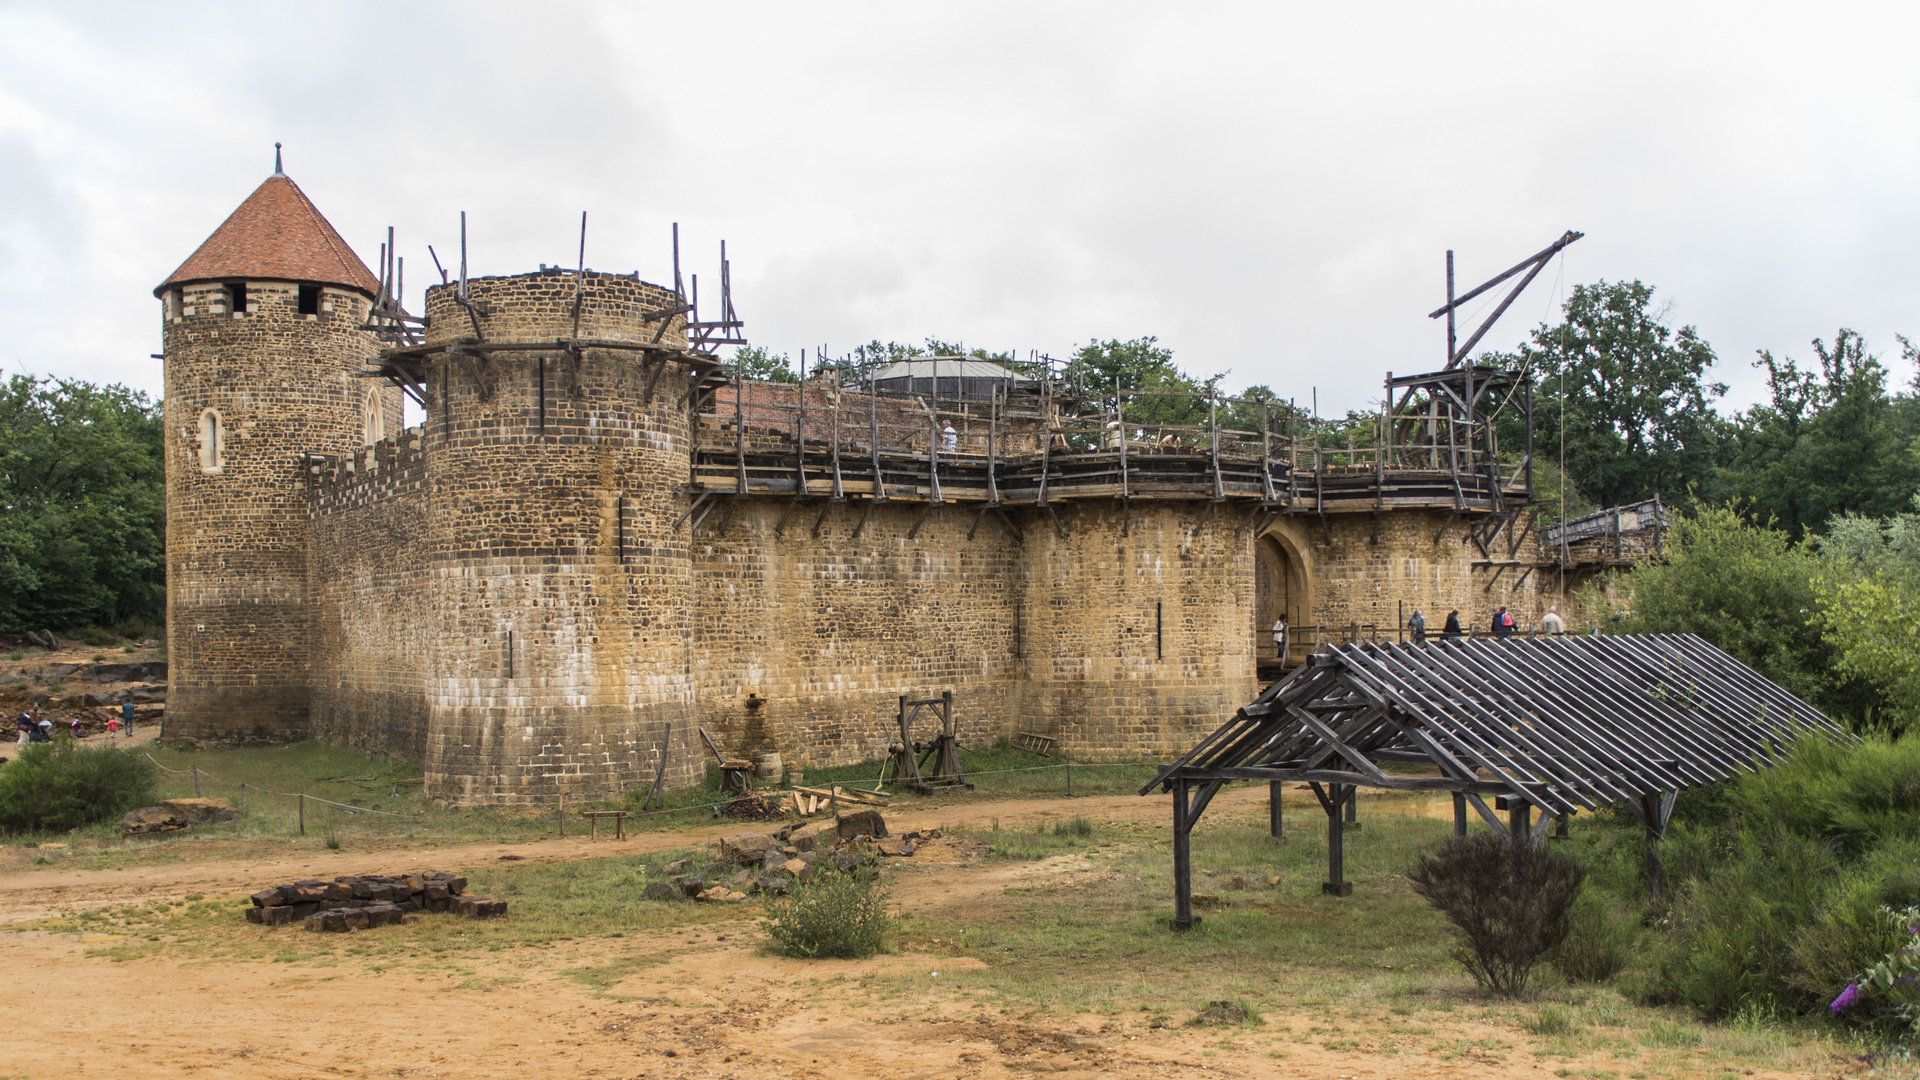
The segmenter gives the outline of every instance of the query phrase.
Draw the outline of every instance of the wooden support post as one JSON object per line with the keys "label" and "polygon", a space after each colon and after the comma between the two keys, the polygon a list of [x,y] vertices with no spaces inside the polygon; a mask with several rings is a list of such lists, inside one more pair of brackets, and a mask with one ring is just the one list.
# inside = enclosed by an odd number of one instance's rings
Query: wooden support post
{"label": "wooden support post", "polygon": [[1283,823],[1282,796],[1284,784],[1278,781],[1269,781],[1269,797],[1270,837],[1276,840],[1283,838]]}
{"label": "wooden support post", "polygon": [[877,417],[877,385],[869,374],[870,445],[873,482],[871,497],[874,501],[884,500],[886,496],[882,479],[879,427]]}
{"label": "wooden support post", "polygon": [[196,798],[201,797],[201,787],[197,765],[191,766],[193,779],[194,793]]}
{"label": "wooden support post", "polygon": [[305,796],[303,792],[298,795],[298,825],[299,835],[306,836],[304,804],[305,806]]}
{"label": "wooden support post", "polygon": [[1072,769],[1071,760],[1064,762],[1065,770],[1067,795],[1070,799],[1073,795],[1072,778]]}
{"label": "wooden support post", "polygon": [[243,817],[248,815],[248,799],[247,786],[244,782],[240,784],[240,797],[241,805],[240,812]]}
{"label": "wooden support post", "polygon": [[1362,827],[1357,818],[1357,785],[1349,785],[1347,793],[1347,797],[1345,801],[1345,815],[1344,828],[1350,830],[1356,830]]}
{"label": "wooden support post", "polygon": [[1454,815],[1454,825],[1453,834],[1455,838],[1464,838],[1467,834],[1467,817],[1466,796],[1459,792],[1454,792],[1452,796]]}
{"label": "wooden support post", "polygon": [[1517,845],[1529,841],[1531,830],[1531,804],[1523,800],[1515,799],[1509,803],[1509,831],[1512,842]]}
{"label": "wooden support post", "polygon": [[564,792],[558,796],[556,805],[557,813],[558,833],[560,837],[564,838],[565,834],[564,801]]}
{"label": "wooden support post", "polygon": [[1662,795],[1648,795],[1640,797],[1638,806],[1645,826],[1645,867],[1649,899],[1657,904],[1664,900],[1664,868],[1661,856],[1661,843],[1669,817],[1675,792]]}
{"label": "wooden support post", "polygon": [[1323,894],[1342,897],[1352,895],[1352,884],[1344,878],[1344,863],[1343,824],[1341,820],[1342,806],[1346,801],[1352,786],[1341,784],[1329,784],[1329,795],[1322,797],[1328,820],[1328,880],[1323,883]]}
{"label": "wooden support post", "polygon": [[1192,912],[1191,866],[1190,859],[1190,830],[1193,824],[1189,819],[1189,782],[1183,779],[1174,780],[1172,795],[1174,801],[1173,848],[1176,911],[1169,928],[1178,931],[1190,929],[1201,921]]}

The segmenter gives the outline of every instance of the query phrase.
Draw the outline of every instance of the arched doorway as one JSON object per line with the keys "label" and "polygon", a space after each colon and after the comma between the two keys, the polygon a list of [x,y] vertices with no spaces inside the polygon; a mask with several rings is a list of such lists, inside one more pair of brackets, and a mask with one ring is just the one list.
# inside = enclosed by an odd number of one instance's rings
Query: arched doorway
{"label": "arched doorway", "polygon": [[1313,620],[1310,567],[1304,545],[1279,523],[1255,539],[1254,628],[1257,660],[1267,665],[1277,659],[1270,628],[1283,612],[1291,629],[1290,653],[1298,656],[1305,641],[1302,631]]}

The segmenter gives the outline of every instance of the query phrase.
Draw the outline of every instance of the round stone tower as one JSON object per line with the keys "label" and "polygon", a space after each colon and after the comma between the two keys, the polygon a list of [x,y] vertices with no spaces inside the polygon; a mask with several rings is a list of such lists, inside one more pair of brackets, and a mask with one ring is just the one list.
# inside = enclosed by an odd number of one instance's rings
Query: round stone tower
{"label": "round stone tower", "polygon": [[362,327],[379,283],[276,161],[276,170],[158,289],[164,321],[169,679],[168,734],[215,742],[297,739],[308,736],[307,496],[303,463],[307,454],[348,454],[384,431],[400,430],[400,393],[352,376],[378,348]]}
{"label": "round stone tower", "polygon": [[663,760],[670,787],[697,780],[700,761],[687,717],[690,694],[691,563],[683,524],[690,464],[684,324],[678,315],[648,322],[646,315],[676,306],[672,292],[628,276],[555,270],[471,281],[465,305],[452,285],[427,291],[429,363],[426,450],[430,506],[428,538],[434,632],[427,690],[430,714],[425,768],[430,792],[455,803],[547,801],[560,796],[603,797],[650,782]]}

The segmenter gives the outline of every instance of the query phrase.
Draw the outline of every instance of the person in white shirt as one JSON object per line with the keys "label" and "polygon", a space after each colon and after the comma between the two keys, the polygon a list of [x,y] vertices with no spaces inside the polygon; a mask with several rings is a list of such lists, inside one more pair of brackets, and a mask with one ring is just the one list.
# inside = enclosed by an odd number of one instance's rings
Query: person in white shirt
{"label": "person in white shirt", "polygon": [[1551,635],[1558,635],[1565,633],[1566,625],[1563,619],[1557,612],[1557,606],[1551,604],[1548,611],[1542,618],[1540,622],[1540,629]]}
{"label": "person in white shirt", "polygon": [[954,452],[957,448],[957,434],[956,430],[949,421],[945,426],[942,433],[941,450],[945,452]]}
{"label": "person in white shirt", "polygon": [[1288,628],[1285,615],[1281,614],[1274,623],[1271,630],[1278,657],[1283,664],[1286,659]]}

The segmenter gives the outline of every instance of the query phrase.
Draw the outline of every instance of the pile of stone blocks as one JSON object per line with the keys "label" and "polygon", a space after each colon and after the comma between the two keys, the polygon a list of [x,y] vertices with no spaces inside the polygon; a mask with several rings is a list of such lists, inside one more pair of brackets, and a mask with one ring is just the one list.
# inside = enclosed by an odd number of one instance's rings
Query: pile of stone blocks
{"label": "pile of stone blocks", "polygon": [[505,916],[507,901],[465,894],[467,878],[447,872],[424,871],[401,875],[372,875],[340,877],[331,882],[307,880],[255,892],[246,915],[248,922],[275,926],[299,923],[312,932],[344,932],[400,923],[415,911],[448,912],[476,918]]}
{"label": "pile of stone blocks", "polygon": [[787,826],[773,833],[737,833],[720,837],[716,842],[714,865],[735,871],[726,877],[705,877],[692,873],[693,859],[683,859],[665,866],[666,880],[648,883],[642,894],[645,899],[668,901],[690,898],[704,902],[737,902],[754,893],[784,893],[796,883],[811,882],[817,866],[830,864],[844,870],[856,867],[871,854],[890,857],[913,856],[917,842],[937,835],[937,831],[891,835],[881,814],[870,809],[840,814],[833,819]]}
{"label": "pile of stone blocks", "polygon": [[222,823],[233,820],[238,815],[230,801],[223,798],[184,798],[164,801],[155,805],[131,811],[124,815],[121,824],[123,837],[139,836],[188,830],[197,826]]}

